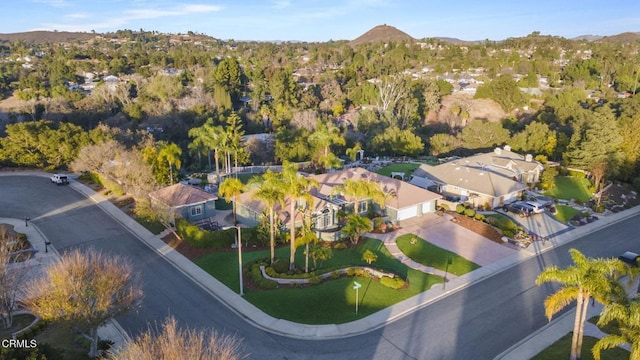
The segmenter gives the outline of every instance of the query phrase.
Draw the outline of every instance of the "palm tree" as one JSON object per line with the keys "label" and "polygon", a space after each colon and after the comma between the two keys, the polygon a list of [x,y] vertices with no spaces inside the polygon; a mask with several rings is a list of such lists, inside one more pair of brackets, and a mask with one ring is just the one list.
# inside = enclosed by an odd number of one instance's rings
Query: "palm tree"
{"label": "palm tree", "polygon": [[226,142],[227,134],[222,126],[215,126],[211,117],[200,127],[190,129],[188,135],[193,139],[189,149],[199,149],[203,148],[208,150],[208,156],[209,168],[211,168],[211,151],[214,151],[214,158],[217,178],[219,179],[220,175],[219,168],[219,152],[225,143]]}
{"label": "palm tree", "polygon": [[313,133],[309,136],[308,141],[314,148],[316,152],[316,159],[320,164],[326,168],[331,167],[336,163],[337,158],[334,154],[330,152],[330,145],[343,145],[346,143],[344,138],[340,132],[340,128],[333,126],[328,126],[323,123],[319,123],[319,124]]}
{"label": "palm tree", "polygon": [[279,175],[268,170],[263,174],[261,178],[253,178],[249,186],[258,186],[258,188],[254,194],[255,197],[263,201],[267,206],[269,210],[270,240],[270,245],[271,255],[270,262],[272,265],[275,261],[275,242],[274,209],[275,205],[279,203],[282,204],[284,200],[284,194],[282,182]]}
{"label": "palm tree", "polygon": [[368,181],[361,179],[354,180],[352,179],[345,179],[343,184],[335,186],[333,190],[333,194],[341,194],[353,198],[354,202],[354,213],[359,214],[359,204],[361,200],[370,199],[381,206],[383,206],[388,197],[378,183]]}
{"label": "palm tree", "polygon": [[289,199],[290,207],[289,213],[290,243],[290,261],[289,270],[295,270],[295,253],[296,249],[295,238],[296,233],[295,224],[296,213],[298,206],[298,201],[303,198],[304,198],[307,204],[311,203],[312,201],[308,192],[312,188],[320,186],[315,179],[307,178],[299,174],[297,164],[285,161],[283,163],[282,179],[284,183],[284,190]]}
{"label": "palm tree", "polygon": [[540,285],[549,282],[558,282],[564,286],[556,292],[548,296],[544,302],[546,316],[550,321],[554,315],[575,300],[576,304],[576,310],[570,356],[570,360],[576,360],[580,358],[583,336],[583,332],[590,298],[606,304],[612,293],[616,291],[617,277],[627,271],[626,266],[620,261],[616,259],[592,259],[586,257],[576,249],[570,249],[569,252],[574,264],[565,269],[561,269],[556,266],[547,267],[537,277],[536,284]]}
{"label": "palm tree", "polygon": [[594,359],[600,360],[601,356],[601,351],[619,346],[625,344],[631,344],[630,360],[640,360],[640,301],[636,300],[629,302],[625,301],[622,303],[613,302],[609,304],[605,305],[597,323],[598,326],[603,326],[612,321],[616,321],[618,325],[619,334],[609,334],[598,340],[592,349]]}
{"label": "palm tree", "polygon": [[341,230],[342,233],[351,239],[352,244],[356,245],[359,241],[360,237],[363,233],[372,231],[373,227],[373,223],[369,218],[362,216],[358,214],[351,214],[347,216],[347,221],[345,225]]}
{"label": "palm tree", "polygon": [[242,192],[244,188],[242,181],[237,178],[228,177],[219,187],[219,195],[225,198],[226,203],[233,202],[233,209],[234,225],[237,225],[237,217],[236,208],[237,198]]}
{"label": "palm tree", "polygon": [[356,160],[358,152],[362,150],[362,147],[359,141],[352,148],[348,148],[346,151],[346,154],[351,160],[353,162]]}
{"label": "palm tree", "polygon": [[180,155],[181,157],[182,152],[181,148],[175,143],[170,143],[162,142],[159,150],[157,156],[157,161],[162,162],[166,161],[169,165],[170,177],[170,184],[174,184],[173,169],[174,164],[178,171],[181,166]]}

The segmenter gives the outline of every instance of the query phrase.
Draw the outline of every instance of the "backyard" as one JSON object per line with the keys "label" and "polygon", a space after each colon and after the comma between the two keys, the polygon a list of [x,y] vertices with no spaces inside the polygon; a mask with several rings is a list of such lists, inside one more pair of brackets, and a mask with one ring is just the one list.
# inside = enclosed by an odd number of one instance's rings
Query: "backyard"
{"label": "backyard", "polygon": [[573,200],[581,202],[585,202],[592,198],[592,194],[590,190],[591,183],[588,179],[575,177],[557,176],[559,177],[555,177],[555,187],[545,192],[546,196],[567,200]]}
{"label": "backyard", "polygon": [[379,174],[390,177],[392,172],[403,172],[406,176],[410,176],[413,171],[421,165],[417,163],[400,163],[396,164],[389,165],[380,169],[375,172]]}
{"label": "backyard", "polygon": [[[359,246],[340,250],[334,249],[332,258],[326,261],[318,273],[356,265],[367,266],[361,255],[368,249],[378,256],[372,267],[394,273],[408,281],[408,287],[396,291],[383,285],[377,280],[359,277],[344,277],[326,281],[316,285],[304,287],[282,287],[271,290],[258,290],[250,288],[245,288],[245,299],[271,316],[304,324],[336,324],[348,322],[365,317],[427,290],[443,281],[441,277],[423,273],[407,267],[389,253],[380,241],[373,239],[364,239]],[[197,258],[194,262],[234,291],[238,291],[239,281],[237,267],[237,252],[216,252]],[[245,265],[258,259],[269,258],[269,249],[243,252],[243,261]],[[355,315],[355,292],[352,288],[354,279],[363,285],[359,292],[359,312]],[[281,247],[276,250],[276,259],[288,259],[289,247]],[[302,246],[296,253],[296,263],[298,267],[304,266],[304,256]]]}

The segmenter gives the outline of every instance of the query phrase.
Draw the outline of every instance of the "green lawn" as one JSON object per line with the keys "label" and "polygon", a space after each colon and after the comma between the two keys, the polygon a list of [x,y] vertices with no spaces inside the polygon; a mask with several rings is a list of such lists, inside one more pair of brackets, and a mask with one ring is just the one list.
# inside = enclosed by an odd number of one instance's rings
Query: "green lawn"
{"label": "green lawn", "polygon": [[8,339],[12,338],[12,333],[21,330],[25,328],[29,325],[35,320],[35,316],[30,314],[21,314],[17,315],[14,315],[13,320],[13,324],[9,329],[5,329],[3,325],[0,329],[0,339]]}
{"label": "green lawn", "polygon": [[[451,263],[448,267],[448,271],[453,274],[460,276],[479,268],[480,266],[454,253],[436,246],[415,235],[410,234],[406,234],[397,238],[396,242],[401,251],[411,259],[424,265],[433,267],[444,271],[447,267],[447,259],[451,259]],[[413,238],[415,238],[415,244],[411,243]]]}
{"label": "green lawn", "polygon": [[220,199],[215,200],[215,206],[216,210],[232,210],[233,208],[233,202],[225,202],[227,201],[223,198],[218,198]]}
{"label": "green lawn", "polygon": [[134,219],[148,230],[154,234],[157,235],[161,233],[165,228],[159,221],[150,219],[151,218],[140,216],[134,216]]}
{"label": "green lawn", "polygon": [[580,212],[580,211],[572,207],[564,205],[556,205],[557,212],[554,216],[557,220],[561,222],[566,223],[576,214]]}
{"label": "green lawn", "polygon": [[[333,269],[356,265],[367,265],[361,258],[366,249],[378,254],[378,260],[371,266],[395,273],[410,281],[407,289],[393,290],[372,279],[346,277],[326,281],[320,284],[303,288],[291,287],[272,290],[255,290],[245,289],[245,299],[271,316],[304,324],[319,324],[344,323],[365,317],[426,290],[444,280],[440,277],[409,269],[389,253],[380,241],[373,239],[365,239],[359,247],[340,250],[334,250],[332,259],[325,262],[322,269]],[[237,252],[216,252],[196,259],[195,263],[222,282],[234,291],[238,292]],[[269,250],[243,251],[243,262],[246,264],[254,260],[269,257]],[[359,292],[359,313],[355,316],[355,292],[352,288],[354,279],[363,285]],[[282,261],[288,261],[288,246],[276,249],[276,257]],[[302,246],[296,253],[296,264],[300,267],[305,266]]]}
{"label": "green lawn", "polygon": [[590,185],[590,181],[586,178],[564,177],[559,176],[555,178],[555,188],[545,191],[545,195],[556,198],[569,200],[572,199],[584,202],[592,198],[591,193],[589,189]]}
{"label": "green lawn", "polygon": [[[568,359],[570,354],[572,334],[571,332],[532,358],[532,360],[547,360]],[[612,349],[606,350],[601,353],[603,360],[625,360],[629,359],[629,352],[619,348]],[[593,358],[591,351],[592,347],[596,343],[598,339],[592,337],[584,336],[580,360],[592,360]]]}
{"label": "green lawn", "polygon": [[407,175],[409,175],[416,169],[420,166],[420,164],[410,163],[403,163],[401,164],[393,164],[380,169],[375,172],[377,173],[386,176],[390,177],[392,172],[403,172]]}
{"label": "green lawn", "polygon": [[47,343],[54,347],[62,349],[64,353],[64,359],[89,359],[88,354],[89,347],[80,346],[73,341],[77,335],[73,333],[69,326],[58,323],[50,323],[45,329],[34,337],[38,344]]}

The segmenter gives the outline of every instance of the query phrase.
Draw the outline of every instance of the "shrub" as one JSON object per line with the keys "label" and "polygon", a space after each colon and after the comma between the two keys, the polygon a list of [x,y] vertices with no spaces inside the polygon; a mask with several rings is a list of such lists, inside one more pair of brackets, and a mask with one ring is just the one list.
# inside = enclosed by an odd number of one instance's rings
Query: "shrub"
{"label": "shrub", "polygon": [[289,268],[287,263],[286,262],[279,259],[276,259],[272,265],[273,270],[278,273],[284,273],[288,272]]}
{"label": "shrub", "polygon": [[314,275],[309,278],[309,284],[311,284],[313,285],[321,283],[324,280],[318,275]]}
{"label": "shrub", "polygon": [[340,271],[336,270],[331,272],[330,277],[332,279],[338,279],[341,275]]}
{"label": "shrub", "polygon": [[399,289],[404,287],[405,286],[405,282],[402,278],[398,277],[391,278],[391,277],[384,276],[380,279],[380,283],[383,285],[393,289]]}
{"label": "shrub", "polygon": [[276,288],[278,284],[274,281],[270,280],[264,278],[260,270],[260,266],[263,265],[261,262],[254,262],[250,267],[249,274],[254,284],[259,287],[265,289],[272,289]]}
{"label": "shrub", "polygon": [[515,232],[514,231],[509,229],[505,229],[504,231],[503,229],[503,235],[509,237],[509,238],[513,238],[515,236]]}
{"label": "shrub", "polygon": [[476,220],[480,221],[484,221],[486,220],[486,216],[485,215],[480,213],[476,213],[474,217]]}
{"label": "shrub", "polygon": [[347,247],[347,245],[343,242],[342,241],[337,243],[336,243],[334,247],[334,249],[339,250],[346,249]]}
{"label": "shrub", "polygon": [[459,214],[463,214],[465,210],[466,209],[464,205],[460,204],[459,204],[457,205],[456,206],[456,212]]}
{"label": "shrub", "polygon": [[486,211],[490,211],[492,208],[492,206],[487,202],[483,205],[483,209]]}
{"label": "shrub", "polygon": [[448,205],[449,204],[440,204],[440,206],[439,206],[442,211],[449,211],[450,209]]}
{"label": "shrub", "polygon": [[476,210],[471,208],[466,208],[468,209],[464,210],[464,214],[468,217],[474,217],[476,214]]}
{"label": "shrub", "polygon": [[199,248],[206,248],[210,249],[215,248],[229,248],[235,241],[236,230],[234,229],[211,231],[204,230],[182,218],[181,218],[176,221],[176,230],[179,236],[192,246]]}

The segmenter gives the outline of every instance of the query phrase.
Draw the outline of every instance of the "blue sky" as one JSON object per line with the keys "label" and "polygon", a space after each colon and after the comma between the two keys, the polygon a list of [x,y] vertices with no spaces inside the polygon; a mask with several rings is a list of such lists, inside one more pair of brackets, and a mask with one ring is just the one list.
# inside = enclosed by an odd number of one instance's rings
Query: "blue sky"
{"label": "blue sky", "polygon": [[352,40],[373,27],[382,24],[392,25],[416,38],[433,37],[453,37],[465,40],[502,39],[527,35],[537,30],[543,34],[563,36],[569,38],[585,34],[612,35],[627,31],[640,32],[640,1],[636,0],[461,0],[457,1],[427,0],[394,1],[390,0],[226,0],[213,1],[193,0],[175,1],[161,0],[2,0],[2,20],[0,24],[0,33],[7,33],[40,30],[112,32],[119,29],[152,30],[169,33],[184,33],[191,31],[202,33],[221,39],[252,40],[292,40],[309,41]]}

